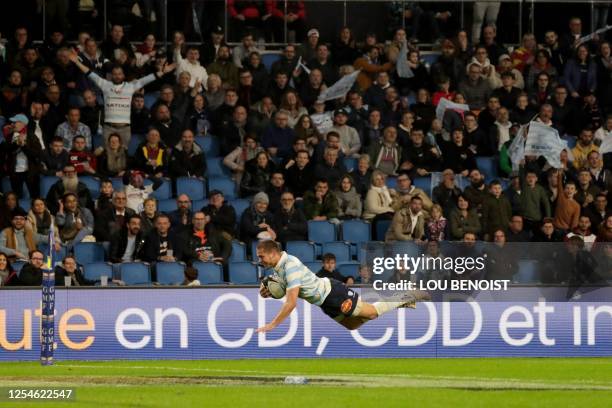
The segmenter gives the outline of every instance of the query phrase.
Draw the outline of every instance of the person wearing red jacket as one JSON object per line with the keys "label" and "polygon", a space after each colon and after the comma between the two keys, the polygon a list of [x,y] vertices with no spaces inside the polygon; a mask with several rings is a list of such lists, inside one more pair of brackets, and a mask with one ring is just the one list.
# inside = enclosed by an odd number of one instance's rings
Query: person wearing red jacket
{"label": "person wearing red jacket", "polygon": [[95,175],[97,164],[95,155],[86,149],[86,138],[78,134],[73,140],[72,148],[69,153],[69,164],[74,167],[78,175]]}

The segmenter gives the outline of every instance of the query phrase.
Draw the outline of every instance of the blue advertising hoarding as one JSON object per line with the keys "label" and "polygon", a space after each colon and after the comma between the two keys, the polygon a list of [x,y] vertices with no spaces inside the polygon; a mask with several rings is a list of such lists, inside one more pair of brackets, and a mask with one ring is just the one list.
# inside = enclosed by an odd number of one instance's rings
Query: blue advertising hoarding
{"label": "blue advertising hoarding", "polygon": [[[397,357],[576,356],[612,356],[612,288],[603,288],[584,294],[580,302],[551,301],[555,296],[542,297],[539,301],[486,301],[486,296],[478,296],[474,302],[433,302],[419,304],[416,310],[400,309],[366,324],[356,331],[348,331],[325,315],[316,307],[301,301],[291,317],[274,331],[257,335],[254,330],[272,319],[280,307],[282,301],[259,298],[257,288],[224,288],[152,289],[65,289],[56,291],[55,340],[55,360],[291,358],[372,357]],[[39,289],[26,290],[5,290],[0,293],[0,361],[38,360],[40,355],[41,298]],[[547,295],[555,294],[552,288]]]}

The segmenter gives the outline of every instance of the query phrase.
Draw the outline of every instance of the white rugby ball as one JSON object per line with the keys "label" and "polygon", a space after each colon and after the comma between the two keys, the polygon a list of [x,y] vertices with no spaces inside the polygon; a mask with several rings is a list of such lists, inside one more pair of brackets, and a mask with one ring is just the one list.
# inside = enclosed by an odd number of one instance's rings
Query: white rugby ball
{"label": "white rugby ball", "polygon": [[262,283],[268,290],[273,298],[280,299],[284,297],[286,293],[286,288],[284,284],[278,277],[274,275],[270,275],[265,278]]}

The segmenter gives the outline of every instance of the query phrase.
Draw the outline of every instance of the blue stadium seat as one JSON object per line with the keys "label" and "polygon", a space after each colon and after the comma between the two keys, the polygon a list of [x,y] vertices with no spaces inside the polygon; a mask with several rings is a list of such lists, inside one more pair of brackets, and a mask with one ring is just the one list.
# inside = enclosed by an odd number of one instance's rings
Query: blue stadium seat
{"label": "blue stadium seat", "polygon": [[337,268],[341,275],[346,276],[346,277],[350,276],[354,278],[356,280],[359,275],[360,262],[346,262],[341,264],[337,265]]}
{"label": "blue stadium seat", "polygon": [[111,178],[111,182],[113,187],[113,189],[115,192],[120,191],[124,191],[125,186],[123,183],[123,178]]}
{"label": "blue stadium seat", "polygon": [[330,242],[336,240],[336,232],[334,224],[327,221],[317,221],[309,220],[308,223],[308,239],[313,242],[321,244],[325,242]]}
{"label": "blue stadium seat", "polygon": [[304,241],[288,241],[286,247],[286,252],[297,257],[303,262],[313,262],[315,259],[315,252],[316,254],[315,246],[312,242]]}
{"label": "blue stadium seat", "polygon": [[[19,207],[20,207],[26,211],[29,211],[31,207],[31,199],[29,198],[22,198],[18,200],[18,203]],[[25,193],[25,190],[24,191]]]}
{"label": "blue stadium seat", "polygon": [[[164,179],[158,189],[154,191],[150,196],[157,199],[157,200],[161,200],[168,199],[172,197],[172,188],[171,184],[168,180]],[[152,180],[147,179],[144,184],[146,185],[153,184]]]}
{"label": "blue stadium seat", "polygon": [[178,262],[159,262],[155,264],[156,272],[157,282],[164,285],[179,285],[183,282],[184,278],[184,274],[185,264]]}
{"label": "blue stadium seat", "polygon": [[304,262],[304,265],[311,271],[316,274],[322,267],[322,262],[318,261],[313,261],[315,262]]}
{"label": "blue stadium seat", "polygon": [[329,242],[323,243],[322,250],[322,254],[330,253],[334,254],[338,263],[351,261],[351,248],[349,243],[341,241],[334,242]]}
{"label": "blue stadium seat", "polygon": [[53,185],[54,184],[59,180],[59,177],[55,176],[42,176],[40,180],[40,191],[41,197],[46,197],[49,191]]}
{"label": "blue stadium seat", "polygon": [[219,190],[224,194],[225,199],[230,200],[236,198],[236,184],[232,179],[228,178],[212,178],[208,180],[209,192],[213,190]]}
{"label": "blue stadium seat", "polygon": [[384,242],[376,241],[370,241],[370,242],[358,244],[357,259],[359,263],[363,264],[368,263],[369,260],[371,264],[373,257],[385,257],[385,246]]}
{"label": "blue stadium seat", "polygon": [[82,265],[99,262],[104,262],[105,258],[105,253],[104,248],[101,243],[91,242],[79,242],[74,247],[74,254],[78,263],[82,264]]}
{"label": "blue stadium seat", "polygon": [[[67,253],[65,246],[61,246],[59,251],[54,250],[52,255],[52,259],[53,267],[56,262],[61,262],[66,255]],[[46,256],[44,257],[48,257],[49,253],[49,244],[47,243],[42,243],[38,245],[38,249]]]}
{"label": "blue stadium seat", "polygon": [[354,169],[356,169],[358,165],[358,158],[346,157],[343,160],[344,164],[346,168],[349,172]]}
{"label": "blue stadium seat", "polygon": [[205,188],[204,181],[200,179],[196,178],[184,177],[180,177],[176,180],[177,190],[177,196],[181,194],[187,194],[191,200],[199,200],[204,198],[205,194]]}
{"label": "blue stadium seat", "polygon": [[518,260],[518,269],[517,273],[513,277],[513,281],[520,283],[535,283],[539,281],[538,270],[538,262],[534,260]]}
{"label": "blue stadium seat", "polygon": [[476,157],[476,162],[477,166],[481,173],[485,176],[485,180],[487,183],[499,177],[498,176],[498,170],[497,161],[492,157]]}
{"label": "blue stadium seat", "polygon": [[366,242],[371,240],[371,226],[369,223],[359,219],[354,219],[352,220],[345,220],[341,225],[341,239],[345,241],[352,242]]}
{"label": "blue stadium seat", "polygon": [[269,72],[274,62],[280,60],[281,56],[281,54],[277,53],[272,53],[266,52],[261,55],[263,64]]}
{"label": "blue stadium seat", "polygon": [[99,147],[104,147],[104,144],[103,135],[97,132],[93,132],[91,136],[92,136],[92,150],[94,151]]}
{"label": "blue stadium seat", "polygon": [[577,142],[577,138],[572,136],[566,136],[561,138],[566,141],[567,141],[568,145],[568,148],[573,149],[575,146]]}
{"label": "blue stadium seat", "polygon": [[107,276],[110,283],[113,277],[113,269],[111,264],[104,262],[93,262],[91,263],[84,263],[84,277],[88,280],[97,282],[101,280],[101,276]]}
{"label": "blue stadium seat", "polygon": [[196,142],[204,151],[205,156],[208,163],[208,159],[211,158],[219,157],[220,154],[219,149],[219,143],[217,137],[212,135],[207,135],[205,136],[197,136],[195,139]]}
{"label": "blue stadium seat", "polygon": [[237,240],[232,240],[232,250],[231,255],[229,261],[232,262],[245,262],[247,261],[246,250],[246,246],[244,243]]}
{"label": "blue stadium seat", "polygon": [[383,241],[385,240],[385,236],[388,229],[391,224],[391,220],[381,220],[376,223],[375,237],[373,238],[378,241]]}
{"label": "blue stadium seat", "polygon": [[234,209],[236,213],[236,217],[238,224],[239,222],[243,212],[250,207],[251,203],[248,199],[236,199],[229,201],[229,203]]}
{"label": "blue stadium seat", "polygon": [[85,184],[89,190],[93,200],[97,199],[100,193],[100,181],[98,178],[91,176],[80,176],[79,181]]}
{"label": "blue stadium seat", "polygon": [[229,276],[231,283],[238,284],[258,284],[258,275],[257,268],[255,264],[250,262],[233,262],[229,264]]}
{"label": "blue stadium seat", "polygon": [[202,209],[204,207],[208,206],[209,202],[209,200],[207,199],[203,199],[199,200],[196,200],[192,201],[192,208],[194,211],[198,211]]}
{"label": "blue stadium seat", "polygon": [[[13,190],[12,187],[9,177],[3,177],[1,181],[2,186],[2,190],[5,194]],[[30,199],[31,195],[29,194],[29,190],[24,182],[23,184],[22,182],[23,190],[23,199]]]}
{"label": "blue stadium seat", "polygon": [[148,110],[149,109],[154,105],[157,100],[159,96],[159,92],[157,91],[153,92],[145,93],[144,98],[145,106]]}
{"label": "blue stadium seat", "polygon": [[210,179],[218,177],[227,177],[231,176],[231,173],[227,167],[222,163],[224,158],[220,157],[212,157],[207,159],[207,177]]}
{"label": "blue stadium seat", "polygon": [[217,263],[211,262],[198,262],[193,262],[193,266],[198,272],[198,279],[201,284],[223,284],[223,269],[221,265]]}
{"label": "blue stadium seat", "polygon": [[427,194],[431,197],[432,190],[431,185],[432,179],[430,175],[423,177],[416,177],[413,181],[414,186],[421,189]]}
{"label": "blue stadium seat", "polygon": [[129,142],[128,149],[128,154],[132,157],[134,156],[140,144],[145,140],[145,136],[140,134],[132,134]]}
{"label": "blue stadium seat", "polygon": [[157,211],[165,213],[169,213],[176,210],[177,208],[176,200],[174,199],[166,199],[162,200],[157,201]]}
{"label": "blue stadium seat", "polygon": [[151,285],[151,273],[150,269],[149,264],[141,262],[129,262],[127,263],[122,263],[119,265],[120,269],[120,274],[121,280],[125,282],[128,285]]}
{"label": "blue stadium seat", "polygon": [[418,257],[422,251],[420,247],[415,243],[411,241],[394,241],[391,246],[391,254],[399,254],[401,255],[406,254],[412,257]]}
{"label": "blue stadium seat", "polygon": [[397,188],[397,178],[395,177],[387,177],[386,179],[386,183],[385,183],[388,188],[393,189]]}

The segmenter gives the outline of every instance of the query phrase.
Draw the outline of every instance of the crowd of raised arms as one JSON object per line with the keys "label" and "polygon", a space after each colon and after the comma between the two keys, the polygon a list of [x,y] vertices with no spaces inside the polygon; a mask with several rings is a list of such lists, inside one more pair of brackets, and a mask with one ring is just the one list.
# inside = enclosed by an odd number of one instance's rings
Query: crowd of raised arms
{"label": "crowd of raised arms", "polygon": [[[542,39],[525,33],[521,44],[509,49],[496,40],[495,19],[470,31],[460,30],[437,42],[439,56],[424,63],[412,28],[397,28],[388,39],[343,28],[336,39],[322,39],[317,29],[309,26],[299,2],[292,2],[287,16],[270,13],[276,19],[285,17],[300,44],[287,44],[272,64],[265,63],[260,36],[274,35],[277,26],[261,23],[250,8],[255,2],[231,1],[230,18],[244,23],[237,27],[240,43],[233,48],[225,43],[223,27],[213,27],[203,44],[187,45],[184,34],[176,31],[168,48],[160,48],[153,34],[129,39],[122,25],[113,25],[106,40],[79,33],[77,44],[68,44],[59,30],[41,45],[33,45],[25,28],[18,28],[1,51],[0,121],[2,125],[0,164],[3,192],[0,198],[0,285],[40,285],[40,270],[47,256],[50,234],[56,251],[63,254],[61,270],[81,285],[93,283],[73,272],[80,267],[73,250],[82,242],[103,242],[108,262],[219,262],[227,269],[234,239],[245,243],[249,253],[252,242],[270,238],[282,243],[309,240],[308,221],[328,221],[341,230],[341,223],[358,218],[368,223],[373,241],[431,241],[560,242],[578,237],[594,251],[612,239],[612,218],[608,210],[612,185],[612,156],[598,151],[612,136],[612,57],[606,34],[581,42],[586,33],[579,18],[571,18],[566,32],[547,31]],[[522,125],[533,121],[555,128],[571,147],[561,153],[561,168],[554,168],[542,157],[525,157],[517,168],[510,162],[509,147]],[[330,100],[323,97],[340,78],[359,70],[354,86],[344,96]],[[405,43],[412,77],[399,76],[396,64]],[[436,108],[444,100],[469,105],[470,111]],[[181,186],[197,184],[205,196],[196,197]],[[18,277],[13,271],[12,262],[27,262]],[[186,282],[195,281],[193,268],[187,268]],[[445,13],[429,14],[443,23]],[[349,237],[348,241],[363,242],[363,237]],[[234,207],[249,200],[245,208]]]}

